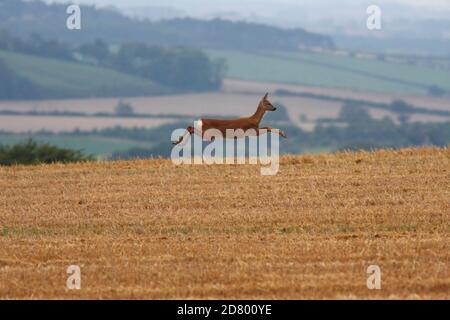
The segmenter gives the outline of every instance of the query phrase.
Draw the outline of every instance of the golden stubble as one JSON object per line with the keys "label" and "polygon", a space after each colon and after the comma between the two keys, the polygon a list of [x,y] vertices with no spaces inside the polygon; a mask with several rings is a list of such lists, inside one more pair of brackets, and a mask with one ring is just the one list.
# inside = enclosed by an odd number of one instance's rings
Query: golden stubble
{"label": "golden stubble", "polygon": [[[279,174],[272,176],[260,176],[259,166],[225,165],[175,166],[168,160],[149,160],[7,167],[0,167],[0,299],[137,298],[141,299],[214,298],[239,299],[366,298],[450,298],[449,240],[450,226],[450,149],[423,148],[369,152],[327,154],[282,157]],[[382,290],[369,290],[366,285],[368,265],[377,264],[382,272]],[[67,267],[73,264],[81,266],[81,290],[66,290]]]}

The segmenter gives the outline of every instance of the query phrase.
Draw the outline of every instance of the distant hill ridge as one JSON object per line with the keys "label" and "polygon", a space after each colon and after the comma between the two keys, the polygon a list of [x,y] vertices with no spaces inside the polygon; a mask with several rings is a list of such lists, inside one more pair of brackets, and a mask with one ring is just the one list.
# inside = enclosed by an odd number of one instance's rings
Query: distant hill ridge
{"label": "distant hill ridge", "polygon": [[300,28],[294,29],[283,29],[267,25],[242,22],[234,22],[218,19],[211,20],[181,19],[175,19],[156,22],[137,20],[125,16],[113,9],[99,9],[92,6],[82,6],[82,30],[71,31],[66,28],[66,21],[67,17],[65,4],[46,4],[38,0],[29,2],[25,2],[21,0],[0,0],[0,29],[5,29],[18,36],[28,36],[33,33],[37,33],[45,37],[78,44],[100,39],[114,43],[120,43],[134,41],[145,42],[149,44],[171,46],[185,46],[201,48],[249,50],[295,50],[299,48],[334,48],[333,40],[327,36],[309,32]]}

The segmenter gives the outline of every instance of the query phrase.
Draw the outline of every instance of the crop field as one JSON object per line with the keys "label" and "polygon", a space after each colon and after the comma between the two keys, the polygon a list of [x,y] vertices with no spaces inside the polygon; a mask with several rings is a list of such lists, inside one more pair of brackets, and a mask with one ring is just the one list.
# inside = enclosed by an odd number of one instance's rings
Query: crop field
{"label": "crop field", "polygon": [[[174,119],[156,117],[160,115],[185,115],[187,124],[193,118],[199,118],[204,115],[216,115],[230,117],[239,117],[253,114],[262,95],[257,93],[249,94],[219,93],[188,94],[153,97],[134,97],[123,100],[131,104],[136,113],[154,115],[155,118],[116,118],[60,116],[42,116],[28,115],[0,116],[0,128],[12,132],[21,133],[30,131],[35,132],[43,129],[54,132],[69,131],[76,129],[90,130],[109,127],[118,125],[124,127],[143,127],[150,128],[175,121]],[[111,98],[93,99],[51,100],[27,102],[29,101],[14,102],[6,101],[0,102],[0,110],[13,110],[21,112],[37,111],[42,112],[60,111],[81,112],[92,115],[97,112],[113,113],[119,99]],[[299,97],[280,97],[272,96],[272,102],[282,102],[286,107],[291,121],[306,130],[312,130],[315,125],[314,120],[321,117],[337,117],[342,104],[336,102],[324,101]],[[306,115],[311,122],[299,122],[301,114]],[[387,112],[375,110],[372,115],[380,117]]]}
{"label": "crop field", "polygon": [[301,53],[289,54],[276,52],[264,54],[245,53],[233,51],[208,50],[209,57],[225,59],[228,66],[227,77],[249,81],[281,82],[321,87],[348,89],[359,91],[365,91],[422,95],[426,94],[430,86],[436,85],[448,90],[450,89],[450,76],[448,72],[425,67],[351,57],[345,57],[322,53]]}
{"label": "crop field", "polygon": [[6,131],[15,133],[36,132],[45,130],[57,133],[62,132],[73,131],[77,129],[82,130],[89,130],[107,128],[118,126],[129,128],[138,127],[145,127],[150,128],[159,126],[171,122],[176,122],[176,119],[158,118],[133,118],[99,117],[56,116],[38,116],[28,115],[24,116],[20,115],[0,115],[0,128]]}
{"label": "crop field", "polygon": [[[46,130],[56,132],[73,130],[77,128],[87,130],[118,125],[125,127],[154,127],[171,121],[166,117],[157,118],[158,115],[185,115],[188,119],[205,115],[217,115],[230,117],[249,115],[253,113],[260,98],[267,91],[272,92],[281,89],[297,92],[310,93],[335,97],[365,100],[373,102],[388,103],[395,99],[401,99],[416,106],[438,110],[450,111],[450,106],[448,98],[438,98],[422,96],[353,91],[340,89],[314,87],[283,83],[246,81],[227,79],[221,92],[185,94],[148,97],[131,97],[122,99],[131,105],[135,113],[155,115],[153,119],[110,118],[94,117],[90,118],[69,116],[44,116],[28,115],[0,116],[0,128],[17,133],[32,131]],[[91,115],[98,113],[113,113],[121,98],[90,98],[88,99],[65,99],[26,101],[0,101],[0,111],[10,110],[18,112],[79,112]],[[291,121],[303,129],[308,131],[313,129],[318,118],[336,118],[342,106],[340,102],[302,97],[288,96],[280,96],[273,93],[270,97],[272,102],[279,102],[286,106]],[[419,114],[413,114],[411,121],[449,121],[450,117]],[[381,118],[385,116],[397,117],[390,112],[378,109],[369,109],[373,118]],[[303,122],[299,120],[302,115],[306,116],[309,122]]]}
{"label": "crop field", "polygon": [[441,69],[421,66],[417,66],[412,64],[387,62],[374,59],[351,57],[326,54],[310,53],[278,53],[273,54],[276,57],[286,58],[296,62],[316,65],[361,75],[371,78],[375,78],[392,83],[402,83],[410,87],[414,87],[418,88],[422,85],[422,89],[432,85],[440,86],[446,89],[450,89],[450,75],[446,71]]}
{"label": "crop field", "polygon": [[[0,298],[104,298],[172,299],[223,298],[232,299],[365,298],[427,298],[450,299],[450,149],[420,148],[370,152],[326,154],[282,157],[278,175],[261,177],[258,165],[175,166],[168,160],[149,160],[7,167],[0,167]],[[81,290],[66,289],[67,267],[78,264],[81,271]],[[367,267],[377,264],[381,271],[381,289],[369,290]]]}
{"label": "crop field", "polygon": [[[44,129],[53,132],[70,131],[76,129],[88,130],[97,129],[119,125],[123,127],[145,127],[152,128],[175,120],[165,117],[158,118],[158,115],[185,115],[187,120],[205,115],[216,115],[230,117],[250,115],[254,112],[264,90],[271,91],[282,88],[294,91],[303,90],[294,85],[268,83],[246,82],[227,80],[223,92],[194,94],[185,94],[154,97],[131,97],[123,100],[131,104],[135,113],[155,115],[155,118],[131,118],[55,116],[18,115],[0,116],[0,129],[18,133],[39,131]],[[114,108],[121,99],[115,98],[53,100],[31,101],[0,101],[0,110],[12,110],[18,112],[80,112],[90,115],[101,112],[108,113],[114,113]],[[336,118],[342,106],[340,102],[331,101],[309,98],[271,95],[270,100],[275,103],[282,103],[287,109],[290,120],[301,128],[308,131],[313,129],[318,118]],[[428,103],[438,110],[450,110],[447,100],[441,99],[422,98],[419,102],[424,102],[418,106],[427,107]],[[450,117],[416,114],[412,116],[412,121],[449,121]],[[390,116],[395,119],[395,115],[388,111],[377,109],[370,109],[371,114],[375,119]],[[371,96],[366,100],[380,102],[392,102],[383,96]],[[323,92],[316,90],[303,92],[333,94],[333,92]],[[306,116],[307,122],[299,121],[302,115]],[[357,99],[364,99],[364,96],[353,96]],[[407,100],[414,102],[418,97]]]}
{"label": "crop field", "polygon": [[[229,117],[239,117],[254,114],[258,102],[262,96],[258,94],[244,94],[206,93],[159,97],[133,98],[127,98],[126,101],[132,105],[135,111],[144,114],[154,115],[154,118],[104,117],[52,116],[20,115],[0,115],[0,128],[7,131],[16,133],[33,132],[44,130],[57,133],[71,131],[76,129],[85,130],[99,129],[117,126],[129,128],[138,127],[153,128],[167,123],[179,121],[179,119],[167,117],[157,117],[163,114],[169,115],[186,116],[186,125],[194,118],[199,118],[205,115],[215,115]],[[307,131],[312,131],[316,125],[315,121],[319,118],[336,118],[341,108],[341,103],[300,97],[282,97],[274,96],[270,99],[275,103],[281,103],[286,107],[290,120],[299,127]],[[57,111],[86,112],[86,114],[92,114],[96,112],[104,112],[113,113],[118,99],[88,99],[71,101],[59,100],[52,101],[47,105],[42,102],[18,102],[17,104],[8,102],[0,103],[0,110],[12,110],[25,112],[34,111],[44,112],[49,111]],[[369,111],[373,117],[378,118],[393,114],[387,111],[373,109]],[[299,121],[302,115],[307,117],[307,122]],[[417,121],[421,120],[424,115],[417,115]],[[270,119],[271,114],[267,114],[265,120]],[[437,119],[442,122],[442,117]]]}
{"label": "crop field", "polygon": [[371,91],[358,90],[335,88],[318,87],[288,83],[279,83],[268,81],[246,81],[235,79],[225,79],[223,87],[223,91],[229,93],[236,93],[241,92],[250,93],[273,92],[280,89],[289,91],[295,93],[312,93],[312,94],[329,96],[347,99],[353,99],[381,103],[390,103],[394,100],[399,99],[415,106],[432,109],[450,111],[450,103],[448,98],[396,93],[375,92]]}
{"label": "crop field", "polygon": [[[186,124],[193,118],[199,118],[205,115],[214,115],[230,117],[238,117],[250,115],[254,113],[261,96],[257,94],[246,95],[242,94],[208,93],[204,94],[193,94],[174,96],[138,98],[127,98],[126,101],[132,105],[134,110],[139,113],[155,115],[155,118],[86,117],[68,116],[0,115],[0,128],[7,131],[19,133],[46,130],[53,132],[70,131],[77,129],[88,130],[117,126],[128,127],[142,127],[151,128],[171,122],[175,122],[180,119],[164,117],[158,118],[158,114],[178,115],[186,116]],[[305,130],[313,130],[315,122],[299,122],[300,115],[306,115],[308,120],[312,121],[322,117],[336,118],[341,108],[341,103],[298,97],[279,97],[273,96],[271,100],[286,106],[290,120]],[[52,101],[47,105],[42,102],[20,102],[16,104],[8,102],[0,103],[0,110],[12,110],[25,112],[34,111],[44,112],[49,111],[65,111],[93,113],[98,112],[104,112],[113,113],[118,99],[87,99],[70,101],[58,100]],[[374,110],[370,112],[377,118],[390,113],[382,110]],[[265,118],[269,119],[270,115]]]}

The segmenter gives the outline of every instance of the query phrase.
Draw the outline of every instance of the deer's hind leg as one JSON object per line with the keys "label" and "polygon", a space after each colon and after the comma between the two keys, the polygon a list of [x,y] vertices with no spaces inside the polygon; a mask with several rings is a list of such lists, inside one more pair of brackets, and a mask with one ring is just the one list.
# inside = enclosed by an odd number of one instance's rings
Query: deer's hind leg
{"label": "deer's hind leg", "polygon": [[271,132],[273,131],[277,133],[282,137],[286,139],[288,138],[286,134],[280,129],[267,127],[263,127],[263,128],[256,129],[258,130],[258,135],[262,134],[263,132],[260,133],[259,129],[260,130],[267,130],[267,132]]}

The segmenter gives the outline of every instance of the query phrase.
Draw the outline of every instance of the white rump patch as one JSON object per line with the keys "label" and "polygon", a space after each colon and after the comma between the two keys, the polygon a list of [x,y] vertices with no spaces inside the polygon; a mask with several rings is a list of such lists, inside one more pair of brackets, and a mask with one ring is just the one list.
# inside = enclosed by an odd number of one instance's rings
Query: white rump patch
{"label": "white rump patch", "polygon": [[200,120],[194,121],[194,129],[196,133],[202,134],[202,131],[203,123],[201,119]]}

